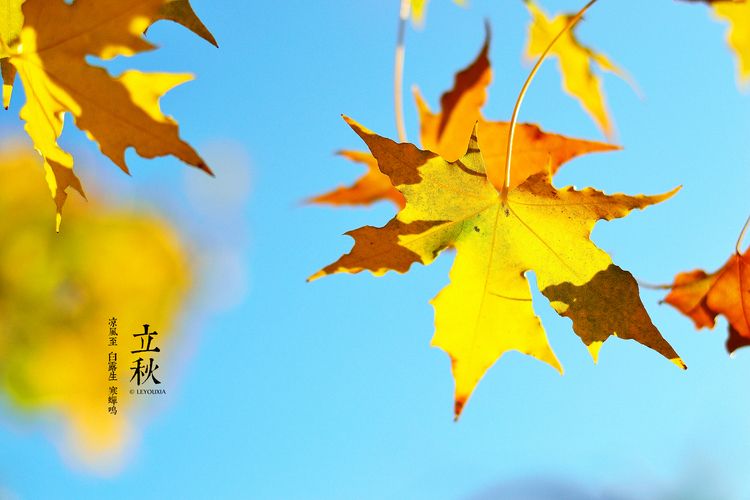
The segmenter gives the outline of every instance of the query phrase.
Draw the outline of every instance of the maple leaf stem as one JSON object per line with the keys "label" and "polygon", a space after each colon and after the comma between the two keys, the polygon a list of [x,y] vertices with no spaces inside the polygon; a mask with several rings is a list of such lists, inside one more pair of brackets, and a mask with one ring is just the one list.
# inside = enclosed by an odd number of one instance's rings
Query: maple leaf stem
{"label": "maple leaf stem", "polygon": [[[682,288],[691,285],[693,282],[687,282],[680,284],[653,284],[639,280],[637,280],[638,285],[643,288],[655,290],[669,290]],[[750,229],[750,218],[749,216],[743,227],[738,238],[735,249],[738,256],[742,254],[741,246],[744,239]]]}
{"label": "maple leaf stem", "polygon": [[670,290],[677,287],[673,284],[654,284],[637,279],[636,281],[639,287],[648,289],[653,290]]}
{"label": "maple leaf stem", "polygon": [[396,125],[398,137],[400,142],[407,142],[407,138],[405,125],[403,103],[403,76],[405,57],[405,36],[408,18],[410,14],[411,0],[401,0],[398,29],[394,68],[394,104]]}
{"label": "maple leaf stem", "polygon": [[514,108],[510,124],[508,139],[505,169],[504,180],[501,190],[501,200],[504,205],[507,200],[511,179],[511,170],[513,146],[514,139],[520,108],[526,93],[537,72],[555,44],[562,36],[573,28],[586,12],[598,0],[590,0],[577,14],[570,18],[567,24],[555,37],[549,44],[537,61],[526,80],[520,92]]}
{"label": "maple leaf stem", "polygon": [[748,230],[750,227],[750,218],[749,216],[738,238],[736,245],[736,252],[739,256],[742,253],[741,248],[742,243],[746,234],[747,234]]}

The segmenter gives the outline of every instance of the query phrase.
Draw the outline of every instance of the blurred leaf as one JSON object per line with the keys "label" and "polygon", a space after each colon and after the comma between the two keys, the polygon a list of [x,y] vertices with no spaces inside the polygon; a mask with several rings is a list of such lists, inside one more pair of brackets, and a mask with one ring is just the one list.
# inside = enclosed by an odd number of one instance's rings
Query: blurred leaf
{"label": "blurred leaf", "polygon": [[127,394],[130,359],[119,359],[119,415],[107,414],[108,379],[106,370],[108,357],[108,318],[118,317],[120,353],[128,352],[133,341],[132,334],[143,330],[142,323],[149,323],[158,328],[160,345],[175,343],[174,320],[182,308],[191,280],[186,254],[173,228],[152,216],[118,210],[93,200],[88,203],[70,206],[68,210],[75,223],[63,235],[50,231],[47,212],[42,202],[47,196],[45,187],[29,174],[42,169],[31,153],[6,150],[0,158],[0,172],[5,184],[0,193],[0,212],[14,216],[0,218],[0,387],[18,407],[34,413],[51,411],[63,415],[71,431],[69,443],[77,448],[70,451],[94,462],[102,454],[117,454],[125,444],[137,402]]}
{"label": "blurred leaf", "polygon": [[312,198],[307,201],[311,203],[337,205],[368,205],[386,199],[392,201],[397,207],[402,208],[405,203],[402,194],[393,187],[388,177],[380,172],[377,162],[373,156],[368,152],[343,150],[337,154],[356,163],[364,165],[367,169],[366,173],[350,186],[340,187],[334,190]]}
{"label": "blurred leaf", "polygon": [[[550,56],[558,57],[563,87],[567,93],[576,98],[608,137],[613,136],[613,127],[606,104],[600,76],[595,72],[595,68],[614,73],[628,82],[629,77],[606,56],[580,43],[573,31],[565,31],[550,52]],[[558,15],[551,19],[533,0],[524,0],[532,17],[526,50],[526,56],[531,59],[539,57],[568,23],[572,16],[568,14]]]}
{"label": "blurred leaf", "polygon": [[[411,4],[411,13],[412,21],[416,24],[421,25],[424,21],[426,10],[427,4],[429,0],[410,0]],[[455,3],[459,5],[464,5],[466,2],[466,0],[454,0]]]}
{"label": "blurred leaf", "polygon": [[734,52],[737,59],[738,75],[741,83],[746,84],[750,81],[750,4],[746,1],[739,2],[735,1],[725,1],[723,2],[714,2],[712,6],[715,16],[720,19],[728,22],[729,26],[727,37],[727,43]]}
{"label": "blurred leaf", "polygon": [[[21,5],[24,0],[2,0],[0,3],[0,47],[4,52],[9,47],[17,43],[19,38],[23,23],[23,16],[21,12]],[[3,83],[3,105],[6,110],[9,106],[16,74],[15,67],[9,61],[7,57],[0,57],[0,69],[2,73]]]}

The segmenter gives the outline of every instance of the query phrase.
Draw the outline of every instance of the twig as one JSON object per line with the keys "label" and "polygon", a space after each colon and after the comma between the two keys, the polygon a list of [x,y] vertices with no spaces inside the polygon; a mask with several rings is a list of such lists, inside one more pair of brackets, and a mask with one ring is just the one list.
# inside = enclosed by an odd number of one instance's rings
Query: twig
{"label": "twig", "polygon": [[407,138],[404,118],[403,99],[403,76],[405,57],[405,35],[408,19],[410,14],[411,0],[401,0],[396,50],[395,52],[394,75],[394,102],[396,125],[398,137],[400,142],[407,142]]}

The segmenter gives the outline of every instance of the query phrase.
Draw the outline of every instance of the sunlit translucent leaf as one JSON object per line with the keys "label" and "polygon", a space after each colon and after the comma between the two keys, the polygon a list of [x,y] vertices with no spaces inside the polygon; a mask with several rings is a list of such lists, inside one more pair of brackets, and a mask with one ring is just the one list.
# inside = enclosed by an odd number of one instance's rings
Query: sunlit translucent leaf
{"label": "sunlit translucent leaf", "polygon": [[104,59],[132,55],[155,48],[143,38],[143,33],[151,24],[161,19],[170,19],[183,24],[211,42],[216,43],[185,0],[123,0],[116,2],[102,2],[94,0],[78,0],[70,5],[61,0],[27,0],[23,5],[24,23],[21,32],[10,45],[9,57],[5,61],[2,74],[7,75],[6,85],[12,81],[12,72],[17,71],[28,98],[20,113],[36,149],[46,161],[52,195],[56,202],[59,220],[66,189],[72,187],[82,192],[80,183],[73,172],[73,157],[59,146],[58,139],[62,131],[64,114],[69,112],[77,126],[99,145],[101,151],[126,172],[125,151],[130,147],[146,159],[171,154],[188,164],[210,172],[207,166],[193,148],[180,139],[176,123],[159,109],[159,98],[173,87],[191,79],[189,75],[146,73],[130,70],[114,78],[102,68],[88,64],[86,58],[92,56]]}
{"label": "sunlit translucent leaf", "polygon": [[[5,52],[10,47],[18,43],[23,23],[23,16],[21,10],[21,6],[24,0],[0,0],[0,46]],[[0,57],[0,69],[2,73],[3,85],[3,106],[7,109],[10,103],[16,72],[15,68],[10,62],[7,57]]]}
{"label": "sunlit translucent leaf", "polygon": [[[577,38],[573,29],[563,33],[550,52],[550,56],[558,59],[564,90],[578,100],[581,105],[591,116],[607,136],[613,136],[613,126],[606,103],[601,79],[595,69],[611,72],[626,80],[630,80],[627,75],[604,55],[584,45]],[[542,54],[556,36],[561,33],[570,20],[570,15],[558,15],[551,19],[533,0],[524,0],[532,17],[526,50],[526,56],[531,59],[536,59]]]}
{"label": "sunlit translucent leaf", "polygon": [[613,335],[638,341],[683,367],[682,361],[652,323],[641,302],[636,282],[632,275],[613,264],[609,256],[588,239],[596,221],[623,217],[636,208],[641,209],[669,198],[674,192],[655,196],[607,195],[594,189],[554,188],[547,173],[533,175],[511,191],[505,204],[489,179],[475,134],[462,158],[451,162],[430,151],[420,150],[408,143],[398,144],[347,120],[368,146],[383,171],[406,199],[405,208],[383,228],[367,226],[347,233],[356,240],[352,251],[314,275],[311,279],[342,272],[355,273],[367,270],[378,276],[390,270],[405,273],[414,263],[429,264],[446,248],[453,247],[458,251],[450,275],[451,283],[434,298],[436,332],[432,342],[450,355],[455,383],[455,412],[457,416],[486,370],[507,351],[515,350],[536,357],[561,371],[561,367],[548,343],[544,329],[533,310],[526,273],[534,270],[539,288],[559,314],[571,318],[574,330],[596,358],[603,342]]}

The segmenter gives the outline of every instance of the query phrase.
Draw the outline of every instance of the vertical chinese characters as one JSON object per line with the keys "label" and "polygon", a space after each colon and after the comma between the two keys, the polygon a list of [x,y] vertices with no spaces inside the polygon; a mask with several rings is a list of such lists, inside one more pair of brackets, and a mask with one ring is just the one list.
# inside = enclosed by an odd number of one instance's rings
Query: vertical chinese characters
{"label": "vertical chinese characters", "polygon": [[[155,384],[161,384],[154,373],[160,367],[150,355],[147,364],[143,357],[139,356],[133,362],[134,366],[131,367],[133,374],[130,381],[135,380],[138,387],[150,379]],[[133,334],[133,337],[140,339],[140,349],[131,351],[132,354],[151,353],[156,353],[160,352],[159,347],[152,346],[152,342],[159,333],[155,331],[149,332],[150,324],[144,324],[144,332]]]}
{"label": "vertical chinese characters", "polygon": [[[117,386],[113,384],[110,384],[107,402],[108,404],[108,412],[113,415],[117,415],[117,404],[118,400],[117,395]],[[110,351],[108,355],[108,370],[109,374],[108,379],[111,382],[117,382],[117,353],[114,351]],[[112,347],[117,347],[117,317],[113,317],[108,320],[109,328],[108,345]]]}

